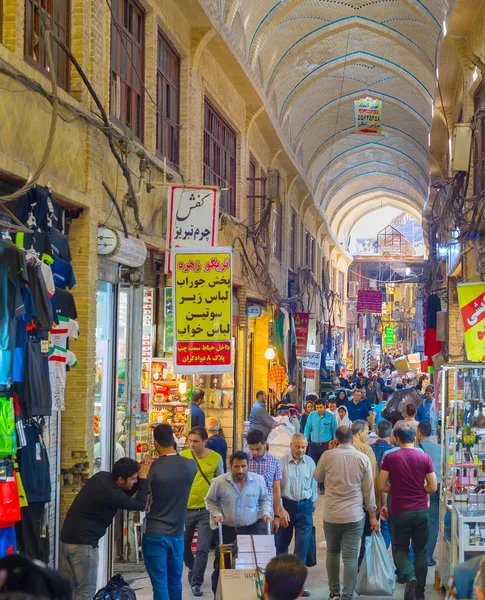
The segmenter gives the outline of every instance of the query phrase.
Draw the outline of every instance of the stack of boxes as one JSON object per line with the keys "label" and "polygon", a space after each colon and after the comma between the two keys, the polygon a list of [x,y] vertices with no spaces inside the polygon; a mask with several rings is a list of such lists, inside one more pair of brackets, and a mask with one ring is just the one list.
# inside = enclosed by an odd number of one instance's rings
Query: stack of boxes
{"label": "stack of boxes", "polygon": [[253,570],[257,568],[265,569],[270,560],[276,556],[276,551],[274,537],[273,535],[237,535],[237,553],[235,561],[235,569]]}

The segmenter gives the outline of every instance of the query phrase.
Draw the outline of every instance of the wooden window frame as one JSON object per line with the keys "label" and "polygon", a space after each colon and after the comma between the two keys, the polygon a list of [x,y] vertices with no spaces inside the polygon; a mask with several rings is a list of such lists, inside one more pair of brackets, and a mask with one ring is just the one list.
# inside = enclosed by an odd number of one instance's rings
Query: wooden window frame
{"label": "wooden window frame", "polygon": [[[204,185],[214,185],[229,189],[225,192],[227,200],[226,205],[222,207],[222,196],[221,200],[221,208],[233,216],[236,217],[237,155],[237,133],[206,97],[204,104],[204,138],[203,161],[203,173]],[[217,130],[214,136],[213,129]],[[228,145],[233,147],[232,151]]]}
{"label": "wooden window frame", "polygon": [[[110,107],[110,119],[124,129],[128,129],[138,142],[143,142],[144,138],[145,79],[145,26],[146,14],[142,5],[136,0],[112,0],[111,38],[110,45],[110,77],[109,81]],[[132,10],[132,25],[138,15],[137,40],[136,33],[129,30],[130,22],[126,23],[130,16],[130,6]],[[131,56],[137,56],[135,61],[128,56],[131,48]],[[120,29],[127,42],[123,44]],[[123,68],[126,72],[123,76]],[[136,47],[137,52],[133,54]]]}
{"label": "wooden window frame", "polygon": [[[166,158],[171,166],[179,168],[180,146],[180,85],[181,57],[169,40],[160,29],[158,29],[157,46],[157,117],[156,147],[157,155],[162,159]],[[173,62],[174,76],[164,70],[161,64],[161,45]],[[164,87],[170,91],[164,96]]]}
{"label": "wooden window frame", "polygon": [[247,195],[248,205],[248,227],[254,227],[256,219],[256,163],[251,159],[249,163],[248,178],[247,177],[248,185],[248,191]]}
{"label": "wooden window frame", "polygon": [[297,230],[297,212],[291,207],[290,220],[290,245],[289,266],[292,271],[296,271],[297,259],[296,253],[297,251],[297,243],[298,239]]}
{"label": "wooden window frame", "polygon": [[274,202],[274,245],[273,249],[274,253],[276,259],[280,262],[282,261],[283,247],[283,206],[280,200],[279,201]]}
{"label": "wooden window frame", "polygon": [[[38,9],[42,9],[46,13],[49,26],[68,47],[70,47],[71,35],[71,0],[25,0],[24,19],[24,55],[26,62],[45,75],[49,76],[44,39],[41,33],[41,22]],[[70,61],[58,44],[51,42],[51,46],[53,61],[56,68],[56,78],[58,86],[69,92],[70,82]],[[0,41],[2,41],[3,21],[3,1],[0,0]],[[55,18],[60,6],[66,11],[64,23],[60,23],[60,19]],[[34,49],[32,37],[33,32],[39,40],[36,46],[39,55],[37,59],[34,55]],[[33,27],[32,33],[28,33],[31,27]],[[61,34],[64,28],[64,35]]]}
{"label": "wooden window frame", "polygon": [[339,297],[343,300],[344,299],[345,289],[345,276],[344,272],[339,269],[337,273],[337,289]]}

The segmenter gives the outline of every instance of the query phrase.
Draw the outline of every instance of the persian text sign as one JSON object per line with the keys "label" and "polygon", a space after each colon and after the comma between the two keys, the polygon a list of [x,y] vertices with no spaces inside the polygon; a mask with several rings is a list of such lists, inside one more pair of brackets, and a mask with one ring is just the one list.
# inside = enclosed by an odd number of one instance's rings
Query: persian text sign
{"label": "persian text sign", "polygon": [[320,368],[321,354],[320,352],[308,352],[306,358],[302,362],[302,369],[312,369],[317,370]]}
{"label": "persian text sign", "polygon": [[374,290],[368,289],[366,290],[359,290],[358,293],[357,308],[357,312],[379,313],[378,314],[382,313],[382,290]]}
{"label": "persian text sign", "polygon": [[[168,221],[167,241],[169,248],[178,247],[217,246],[219,199],[220,194],[217,188],[207,188],[172,186],[170,198],[168,204]],[[170,274],[170,260],[167,260],[168,271]]]}
{"label": "persian text sign", "polygon": [[382,101],[373,98],[367,97],[354,101],[355,113],[355,122],[357,133],[381,135],[381,123]]}
{"label": "persian text sign", "polygon": [[391,346],[394,344],[395,340],[395,332],[394,328],[389,327],[385,327],[385,343],[387,346]]}
{"label": "persian text sign", "polygon": [[165,316],[164,339],[164,352],[173,352],[173,290],[169,287],[165,287]]}
{"label": "persian text sign", "polygon": [[458,284],[458,298],[463,322],[465,343],[468,360],[473,361],[485,361],[485,283],[474,283]]}
{"label": "persian text sign", "polygon": [[218,247],[201,252],[196,248],[173,248],[172,253],[174,322],[175,357],[174,370],[177,373],[199,373],[218,374],[232,372],[231,342],[232,310],[232,248]]}
{"label": "persian text sign", "polygon": [[296,356],[300,358],[305,358],[307,355],[307,345],[309,325],[309,313],[295,312],[297,313],[293,313],[293,317],[295,326],[296,340]]}

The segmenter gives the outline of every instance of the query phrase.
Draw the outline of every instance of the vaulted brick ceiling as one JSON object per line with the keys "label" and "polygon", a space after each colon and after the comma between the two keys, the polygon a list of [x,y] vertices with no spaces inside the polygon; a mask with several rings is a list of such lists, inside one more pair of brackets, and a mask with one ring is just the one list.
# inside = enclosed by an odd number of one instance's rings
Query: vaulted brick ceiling
{"label": "vaulted brick ceiling", "polygon": [[[201,0],[214,25],[228,41],[260,91],[268,111],[290,145],[312,187],[315,199],[333,232],[344,241],[357,216],[380,204],[389,203],[419,215],[428,193],[429,173],[429,135],[436,84],[436,73],[445,22],[451,10],[452,1],[440,0]],[[382,101],[382,136],[358,135],[354,125],[354,100],[370,95]]]}

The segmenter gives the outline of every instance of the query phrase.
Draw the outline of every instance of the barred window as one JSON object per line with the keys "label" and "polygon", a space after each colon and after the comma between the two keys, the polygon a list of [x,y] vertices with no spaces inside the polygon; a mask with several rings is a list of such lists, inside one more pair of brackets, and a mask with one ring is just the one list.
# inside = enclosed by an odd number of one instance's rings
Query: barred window
{"label": "barred window", "polygon": [[163,34],[159,30],[158,37],[157,95],[157,151],[162,158],[166,158],[173,166],[178,166],[179,162],[180,103],[180,56]]}
{"label": "barred window", "polygon": [[250,161],[249,165],[248,182],[248,192],[247,196],[248,202],[248,224],[251,228],[254,226],[256,218],[255,219],[256,205],[256,166],[254,162]]}
{"label": "barred window", "polygon": [[274,205],[274,254],[278,261],[282,261],[282,248],[283,226],[283,207],[281,202],[275,202]]}
{"label": "barred window", "polygon": [[111,29],[111,66],[110,89],[110,106],[111,116],[129,129],[138,140],[143,141],[144,81],[144,43],[145,13],[139,4],[134,0],[113,0],[111,5],[113,14]]}
{"label": "barred window", "polygon": [[[70,42],[70,0],[26,0],[25,5],[25,54],[29,62],[47,74],[48,73],[47,52],[42,31],[42,24],[41,13],[44,14],[48,25],[61,40],[68,46]],[[69,86],[69,61],[64,51],[55,42],[51,43],[53,61],[58,85],[67,90]],[[2,10],[0,1],[0,40],[1,38]]]}
{"label": "barred window", "polygon": [[292,270],[296,270],[297,237],[297,214],[295,210],[291,208],[290,225],[290,248],[289,265]]}

